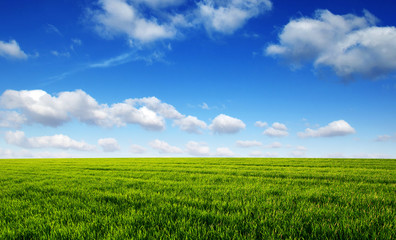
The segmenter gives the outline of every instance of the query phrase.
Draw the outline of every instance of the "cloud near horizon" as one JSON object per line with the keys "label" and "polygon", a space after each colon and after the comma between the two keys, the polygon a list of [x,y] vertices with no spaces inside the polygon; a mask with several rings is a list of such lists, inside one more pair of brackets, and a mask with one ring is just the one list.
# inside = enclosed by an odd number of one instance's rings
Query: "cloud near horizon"
{"label": "cloud near horizon", "polygon": [[146,152],[147,150],[146,148],[137,144],[131,144],[129,150],[129,152],[137,154],[142,154]]}
{"label": "cloud near horizon", "polygon": [[183,151],[179,148],[175,146],[172,146],[168,143],[164,141],[158,139],[154,139],[156,140],[150,142],[149,145],[154,149],[158,150],[159,153],[172,153],[170,154],[177,153],[183,153]]}
{"label": "cloud near horizon", "polygon": [[209,146],[204,142],[200,142],[190,141],[186,144],[186,152],[191,155],[194,156],[209,156],[211,155]]}
{"label": "cloud near horizon", "polygon": [[83,141],[80,142],[72,139],[69,137],[62,134],[59,134],[51,136],[44,136],[28,138],[24,135],[26,134],[22,131],[17,131],[13,132],[9,131],[5,133],[4,140],[9,144],[10,144],[25,148],[52,148],[67,149],[71,149],[81,151],[92,151],[96,149],[96,146],[88,144]]}
{"label": "cloud near horizon", "polygon": [[327,10],[317,10],[313,18],[305,17],[291,20],[288,24],[286,24],[279,35],[279,43],[269,45],[265,50],[265,54],[271,56],[279,56],[286,59],[293,67],[298,67],[306,63],[312,62],[315,68],[326,67],[330,68],[340,77],[347,79],[352,79],[357,76],[369,79],[376,79],[387,75],[396,71],[396,30],[395,26],[381,27],[376,26],[377,18],[367,11],[363,12],[363,16],[358,16],[353,14],[341,15],[334,14]]}
{"label": "cloud near horizon", "polygon": [[[160,131],[165,129],[165,119],[175,120],[175,125],[180,127],[181,130],[196,133],[200,133],[200,129],[206,128],[206,123],[192,116],[186,116],[177,111],[174,106],[163,102],[155,97],[147,97],[143,98],[127,99],[123,102],[110,105],[104,104],[100,104],[92,97],[83,91],[78,90],[67,92],[62,92],[55,96],[53,96],[42,90],[24,90],[20,91],[10,90],[6,90],[0,97],[0,111],[5,114],[0,117],[0,127],[17,127],[26,123],[38,123],[45,126],[55,127],[60,126],[70,121],[74,118],[86,124],[104,127],[111,127],[115,126],[120,127],[130,124],[136,124],[147,130]],[[21,113],[9,111],[1,111],[1,108],[20,111]],[[17,122],[12,123],[10,118],[14,116]]]}

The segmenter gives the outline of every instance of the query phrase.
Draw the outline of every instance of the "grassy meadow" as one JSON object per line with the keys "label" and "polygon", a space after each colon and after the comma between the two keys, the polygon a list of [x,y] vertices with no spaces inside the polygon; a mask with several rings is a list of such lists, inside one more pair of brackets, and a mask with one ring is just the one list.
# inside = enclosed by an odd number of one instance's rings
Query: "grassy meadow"
{"label": "grassy meadow", "polygon": [[0,159],[0,239],[396,239],[396,160],[372,159],[267,159],[245,158],[161,158],[157,159]]}

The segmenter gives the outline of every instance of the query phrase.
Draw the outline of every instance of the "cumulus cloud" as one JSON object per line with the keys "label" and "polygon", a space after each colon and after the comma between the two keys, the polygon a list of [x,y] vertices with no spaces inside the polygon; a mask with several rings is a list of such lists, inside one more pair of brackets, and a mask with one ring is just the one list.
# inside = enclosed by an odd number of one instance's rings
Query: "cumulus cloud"
{"label": "cumulus cloud", "polygon": [[315,130],[308,128],[304,132],[300,132],[299,131],[298,136],[302,138],[315,137],[328,137],[341,136],[345,136],[350,134],[354,134],[356,132],[355,129],[350,126],[346,121],[342,120],[337,120],[339,121],[334,121],[328,124],[327,126],[321,127]]}
{"label": "cumulus cloud", "polygon": [[92,151],[96,149],[96,147],[92,145],[86,143],[82,141],[81,142],[74,140],[67,136],[60,134],[52,136],[44,136],[28,138],[26,137],[24,132],[20,131],[7,131],[4,138],[7,143],[10,144],[25,148],[51,148],[70,149],[82,151]]}
{"label": "cumulus cloud", "polygon": [[[149,18],[145,18],[144,14],[139,9],[139,5],[133,2],[122,0],[100,0],[99,4],[102,10],[93,12],[92,18],[95,23],[97,23],[96,28],[99,33],[106,36],[125,35],[131,39],[140,41],[141,42],[151,42],[156,40],[173,38],[176,34],[175,26],[171,23],[171,19],[169,19],[164,23],[159,23],[158,19],[154,17]],[[140,1],[142,3],[149,1]],[[155,1],[150,1],[154,4]]]}
{"label": "cumulus cloud", "polygon": [[135,144],[131,144],[130,147],[129,151],[132,153],[139,154],[145,153],[147,151],[146,148],[143,147],[139,145]]}
{"label": "cumulus cloud", "polygon": [[244,122],[236,118],[231,117],[224,114],[220,114],[213,120],[211,126],[210,124],[209,129],[215,133],[224,134],[231,134],[236,133],[245,128],[246,126]]}
{"label": "cumulus cloud", "polygon": [[183,151],[179,148],[178,147],[169,145],[167,142],[156,139],[156,140],[150,142],[149,145],[153,148],[157,150],[161,153],[182,153]]}
{"label": "cumulus cloud", "polygon": [[284,57],[295,66],[299,66],[306,62],[313,62],[314,67],[328,67],[334,70],[337,75],[346,79],[361,76],[365,78],[374,79],[384,76],[396,70],[396,32],[396,28],[392,26],[388,27],[379,27],[375,25],[378,21],[370,12],[364,11],[364,16],[357,16],[352,14],[342,15],[336,15],[327,10],[318,10],[313,18],[309,18],[305,17],[292,20],[285,26],[279,36],[279,44],[273,44],[268,46],[265,51],[267,55]]}
{"label": "cumulus cloud", "polygon": [[[42,90],[24,90],[20,91],[10,90],[6,90],[0,97],[0,107],[7,109],[12,109],[21,111],[26,118],[26,122],[35,123],[39,123],[43,125],[55,127],[64,124],[74,118],[84,123],[103,127],[122,126],[129,124],[137,124],[146,129],[159,131],[165,129],[165,119],[181,120],[176,123],[182,130],[192,132],[199,132],[199,128],[205,128],[206,124],[195,117],[191,116],[187,117],[180,113],[171,105],[163,102],[155,97],[128,99],[120,103],[115,103],[110,106],[106,104],[100,104],[92,97],[83,91],[79,90],[67,92],[62,92],[55,96],[49,94]],[[0,121],[6,121],[7,116],[1,116]]]}
{"label": "cumulus cloud", "polygon": [[7,42],[0,41],[0,56],[7,58],[16,59],[27,59],[28,57],[28,56],[25,52],[21,50],[18,43],[14,40],[10,40],[7,44]]}
{"label": "cumulus cloud", "polygon": [[218,156],[220,156],[229,157],[237,155],[228,148],[226,147],[219,147],[221,148],[217,148],[216,151],[215,155]]}
{"label": "cumulus cloud", "polygon": [[198,14],[200,21],[202,21],[207,31],[212,32],[219,32],[225,34],[230,34],[234,32],[238,29],[242,27],[248,20],[257,16],[263,12],[271,9],[272,5],[271,1],[267,0],[231,0],[227,1],[209,0],[204,1],[200,1],[198,4]]}
{"label": "cumulus cloud", "polygon": [[265,135],[272,137],[281,137],[288,136],[289,133],[288,133],[286,125],[278,122],[274,122],[271,127],[267,128],[263,133]]}
{"label": "cumulus cloud", "polygon": [[247,140],[245,141],[239,140],[235,142],[238,147],[246,148],[251,147],[255,147],[262,146],[262,143],[258,141],[254,140]]}
{"label": "cumulus cloud", "polygon": [[129,99],[125,101],[127,103],[131,105],[135,105],[138,104],[144,106],[145,106],[149,109],[165,117],[165,118],[174,119],[179,119],[185,117],[175,109],[172,105],[165,103],[161,102],[158,98],[154,97],[144,97],[146,98],[134,99]]}
{"label": "cumulus cloud", "polygon": [[12,111],[0,111],[0,127],[5,128],[20,128],[22,124],[26,123],[27,120],[25,116],[19,113]]}
{"label": "cumulus cloud", "polygon": [[254,125],[254,126],[258,127],[263,128],[268,126],[268,123],[267,122],[257,121],[256,121]]}
{"label": "cumulus cloud", "polygon": [[186,149],[188,154],[195,156],[209,156],[210,154],[210,149],[208,145],[206,143],[202,142],[189,141],[186,145]]}
{"label": "cumulus cloud", "polygon": [[174,121],[174,125],[179,126],[180,129],[187,132],[191,133],[195,133],[200,134],[202,133],[201,129],[205,129],[207,128],[207,124],[193,116],[188,116],[181,119],[180,119]]}
{"label": "cumulus cloud", "polygon": [[98,145],[101,146],[104,152],[114,152],[120,150],[120,147],[116,139],[112,138],[103,138],[98,140]]}
{"label": "cumulus cloud", "polygon": [[182,34],[181,30],[185,28],[194,29],[198,29],[202,26],[210,33],[217,32],[223,34],[231,34],[243,26],[248,20],[268,11],[272,8],[272,4],[270,0],[250,0],[246,1],[238,0],[204,0],[196,1],[193,5],[191,2],[183,0],[137,0],[133,1],[123,0],[98,0],[99,9],[89,11],[89,17],[94,23],[99,34],[106,37],[113,37],[119,35],[127,36],[132,42],[147,43],[164,39],[173,39]]}

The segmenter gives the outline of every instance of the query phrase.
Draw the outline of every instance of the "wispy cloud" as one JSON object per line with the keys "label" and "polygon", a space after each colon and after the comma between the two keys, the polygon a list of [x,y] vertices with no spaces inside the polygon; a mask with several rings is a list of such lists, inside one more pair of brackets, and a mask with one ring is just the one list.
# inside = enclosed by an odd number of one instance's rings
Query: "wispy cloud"
{"label": "wispy cloud", "polygon": [[124,64],[128,62],[132,61],[131,56],[134,54],[130,53],[126,53],[109,59],[107,59],[101,62],[94,63],[89,65],[88,68],[105,68],[119,65]]}
{"label": "wispy cloud", "polygon": [[[70,70],[54,76],[48,78],[50,81],[45,82],[43,85],[47,85],[52,84],[61,80],[67,77],[76,73],[91,69],[98,68],[106,68],[113,67],[132,62],[142,61],[149,65],[158,62],[166,63],[168,62],[164,59],[164,55],[161,51],[157,51],[144,55],[134,51],[130,52],[124,53],[123,54],[113,57],[104,60],[91,63],[87,63],[78,68]],[[59,56],[59,52],[52,52],[52,55]]]}
{"label": "wispy cloud", "polygon": [[62,37],[63,37],[63,35],[59,29],[53,25],[51,24],[47,24],[46,27],[46,31],[49,33],[54,33]]}
{"label": "wispy cloud", "polygon": [[385,142],[396,141],[396,134],[393,135],[393,136],[385,134],[385,135],[376,136],[378,137],[374,139],[374,141],[379,142]]}

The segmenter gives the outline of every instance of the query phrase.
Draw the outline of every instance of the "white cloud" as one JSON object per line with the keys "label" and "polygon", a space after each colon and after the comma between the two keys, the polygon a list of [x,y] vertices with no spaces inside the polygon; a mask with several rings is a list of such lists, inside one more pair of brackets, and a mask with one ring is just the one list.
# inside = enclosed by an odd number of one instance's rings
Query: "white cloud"
{"label": "white cloud", "polygon": [[[150,42],[161,39],[167,39],[175,37],[176,33],[175,27],[171,23],[169,19],[167,23],[159,23],[159,20],[153,17],[147,18],[140,12],[137,5],[132,2],[128,2],[125,0],[99,0],[99,4],[101,8],[101,11],[95,11],[92,17],[94,22],[97,23],[96,28],[99,33],[106,36],[125,35],[132,39],[142,42]],[[150,2],[148,1],[140,1],[143,2]],[[156,1],[150,1],[154,3]]]}
{"label": "white cloud", "polygon": [[263,156],[263,152],[259,151],[253,151],[249,153],[249,156],[256,157],[262,157]]}
{"label": "white cloud", "polygon": [[[104,104],[100,104],[93,98],[82,90],[78,90],[70,92],[62,92],[54,97],[42,90],[21,91],[7,90],[0,97],[0,107],[7,109],[13,109],[21,111],[31,123],[39,123],[46,126],[56,127],[68,122],[73,118],[75,118],[84,123],[103,127],[124,126],[127,124],[137,124],[146,129],[151,130],[161,130],[165,129],[165,118],[174,119],[181,119],[186,117],[180,113],[171,105],[162,102],[158,99],[154,97],[132,99],[128,99],[123,102],[110,105]],[[197,126],[202,126],[198,119],[196,122]],[[189,127],[193,128],[193,124]]]}
{"label": "white cloud", "polygon": [[202,105],[200,105],[201,108],[207,110],[209,110],[210,109],[207,103],[203,102]]}
{"label": "white cloud", "polygon": [[188,154],[195,156],[209,156],[210,154],[210,149],[208,145],[206,143],[202,142],[189,141],[186,145],[186,149]]}
{"label": "white cloud", "polygon": [[143,3],[147,5],[152,8],[164,8],[177,6],[185,2],[185,0],[134,0],[139,3]]}
{"label": "white cloud", "polygon": [[71,40],[73,44],[74,45],[81,46],[82,45],[82,41],[80,39],[75,38],[71,39]]}
{"label": "white cloud", "polygon": [[288,133],[286,125],[278,122],[274,122],[271,127],[266,129],[263,133],[265,135],[272,137],[281,137],[288,136],[289,133]]}
{"label": "white cloud", "polygon": [[58,152],[60,151],[52,152],[47,152],[49,151],[43,152],[35,152],[25,149],[17,150],[5,149],[1,149],[0,147],[0,158],[68,158],[77,157],[67,152]]}
{"label": "white cloud", "polygon": [[49,33],[55,33],[60,36],[63,37],[63,35],[57,27],[51,24],[47,24],[46,27],[46,31]]}
{"label": "white cloud", "polygon": [[309,150],[306,147],[302,146],[297,146],[294,151],[293,151],[289,154],[293,157],[303,157],[307,154],[305,153]]}
{"label": "white cloud", "polygon": [[7,90],[0,97],[0,106],[4,107],[7,109],[19,109],[27,116],[29,120],[40,123],[44,125],[57,126],[69,120],[69,117],[66,111],[61,109],[55,98],[51,96],[44,91],[40,90],[25,91],[21,91]]}
{"label": "white cloud", "polygon": [[299,131],[298,136],[302,138],[313,137],[326,137],[343,136],[351,134],[353,134],[356,132],[355,129],[350,126],[346,121],[342,120],[337,120],[339,121],[334,121],[330,123],[327,126],[323,127],[318,128],[320,129],[315,130],[308,128],[304,132],[300,132]]}
{"label": "white cloud", "polygon": [[305,156],[306,152],[307,151],[303,151],[295,150],[296,151],[292,151],[291,154],[292,157],[301,157]]}
{"label": "white cloud", "polygon": [[114,152],[120,150],[120,147],[116,139],[112,138],[103,138],[98,140],[98,145],[101,146],[104,152]]}
{"label": "white cloud", "polygon": [[165,129],[165,122],[164,118],[153,111],[144,106],[138,109],[131,105],[127,103],[118,103],[112,105],[108,111],[104,111],[104,118],[93,118],[94,121],[100,120],[95,125],[106,126],[113,126],[111,125],[123,126],[127,124],[138,124],[147,130],[160,131]]}
{"label": "white cloud", "polygon": [[28,57],[28,56],[25,52],[21,50],[18,43],[14,40],[10,40],[7,44],[7,42],[0,41],[0,56],[8,58],[21,59],[27,59]]}
{"label": "white cloud", "polygon": [[266,157],[277,157],[280,155],[278,153],[274,152],[267,152],[263,155]]}
{"label": "white cloud", "polygon": [[350,157],[355,158],[369,158],[382,159],[395,158],[395,156],[392,156],[388,154],[378,153],[361,153],[359,154],[355,154]]}
{"label": "white cloud", "polygon": [[104,61],[93,63],[89,65],[89,68],[105,68],[119,65],[132,61],[131,57],[132,57],[133,54],[131,53],[125,53],[109,59],[104,60]]}
{"label": "white cloud", "polygon": [[324,157],[329,158],[346,158],[346,156],[342,153],[331,153],[329,154],[328,154]]}
{"label": "white cloud", "polygon": [[380,27],[376,26],[377,19],[367,11],[364,11],[364,16],[360,17],[352,14],[344,15],[336,15],[327,10],[317,10],[314,18],[302,18],[291,20],[283,29],[279,36],[279,44],[273,44],[268,46],[265,51],[267,55],[280,56],[284,57],[290,61],[294,66],[298,66],[305,62],[312,61],[315,67],[323,66],[332,68],[338,76],[345,78],[352,78],[356,76],[360,76],[373,79],[384,76],[396,70],[396,31],[396,27]]}
{"label": "white cloud", "polygon": [[215,133],[224,134],[229,134],[236,133],[245,128],[246,126],[242,121],[236,118],[231,117],[224,114],[220,114],[213,120],[211,126],[210,124],[209,129]]}
{"label": "white cloud", "polygon": [[229,148],[225,147],[219,147],[221,148],[217,148],[216,151],[215,155],[217,156],[221,156],[228,157],[235,156],[236,154],[232,152]]}
{"label": "white cloud", "polygon": [[307,148],[303,146],[298,146],[297,145],[296,150],[301,151],[307,151]]}
{"label": "white cloud", "polygon": [[130,147],[129,151],[136,154],[141,154],[146,152],[147,151],[146,148],[143,147],[139,145],[135,144],[131,144]]}
{"label": "white cloud", "polygon": [[256,17],[272,8],[272,4],[270,0],[201,0],[191,4],[191,2],[183,0],[136,0],[132,1],[124,0],[98,0],[99,9],[91,10],[89,18],[94,22],[97,32],[103,36],[110,38],[119,35],[127,36],[133,44],[147,43],[165,39],[173,39],[182,35],[181,30],[185,28],[194,29],[198,29],[203,25],[209,34],[216,32],[224,34],[231,34],[241,27],[250,19]]}
{"label": "white cloud", "polygon": [[274,142],[268,145],[264,146],[266,148],[281,148],[282,146],[282,144],[278,142]]}
{"label": "white cloud", "polygon": [[268,123],[267,122],[257,121],[256,121],[254,125],[254,126],[258,127],[263,128],[268,126]]}
{"label": "white cloud", "polygon": [[188,116],[181,119],[178,119],[174,121],[174,125],[175,125],[179,126],[181,130],[191,133],[195,133],[200,134],[202,133],[201,129],[205,129],[207,128],[207,124],[193,116]]}
{"label": "white cloud", "polygon": [[70,57],[70,53],[66,51],[67,52],[59,52],[54,50],[50,52],[52,53],[51,54],[58,57]]}
{"label": "white cloud", "polygon": [[149,145],[153,148],[157,150],[161,153],[182,153],[183,151],[179,148],[178,147],[169,145],[167,142],[156,139],[156,140],[150,142]]}
{"label": "white cloud", "polygon": [[203,23],[208,32],[219,32],[225,34],[230,34],[234,32],[238,29],[242,27],[248,20],[257,16],[263,12],[272,9],[272,3],[268,0],[231,0],[225,1],[209,0],[198,2],[198,14],[199,18]]}
{"label": "white cloud", "polygon": [[376,137],[374,141],[379,142],[383,142],[396,141],[396,134],[392,136],[390,135],[382,135]]}
{"label": "white cloud", "polygon": [[249,140],[244,141],[240,140],[236,141],[236,143],[238,147],[248,148],[249,147],[253,147],[262,146],[262,143],[258,141],[254,140],[249,141]]}
{"label": "white cloud", "polygon": [[18,131],[13,132],[9,131],[5,133],[5,140],[7,143],[25,148],[51,148],[70,149],[82,151],[92,151],[96,149],[96,147],[92,145],[88,144],[84,142],[79,142],[70,138],[70,137],[60,134],[52,136],[44,136],[28,138],[26,137],[24,132]]}
{"label": "white cloud", "polygon": [[278,122],[276,122],[272,124],[272,128],[277,129],[275,130],[287,131],[287,129],[286,125]]}
{"label": "white cloud", "polygon": [[126,100],[126,103],[128,103],[132,105],[139,104],[145,106],[149,109],[165,117],[165,118],[174,119],[180,119],[184,117],[184,116],[175,109],[172,105],[165,103],[161,102],[158,98],[154,97],[144,97],[146,98],[134,99],[130,99]]}
{"label": "white cloud", "polygon": [[25,116],[19,113],[12,111],[0,111],[0,127],[5,128],[20,128],[27,120]]}

